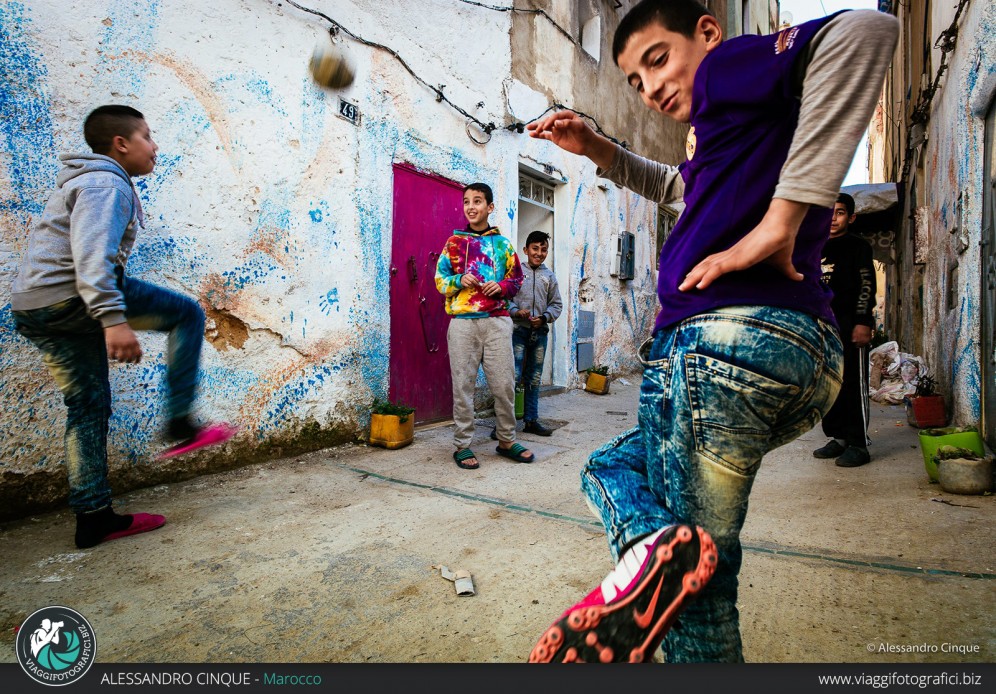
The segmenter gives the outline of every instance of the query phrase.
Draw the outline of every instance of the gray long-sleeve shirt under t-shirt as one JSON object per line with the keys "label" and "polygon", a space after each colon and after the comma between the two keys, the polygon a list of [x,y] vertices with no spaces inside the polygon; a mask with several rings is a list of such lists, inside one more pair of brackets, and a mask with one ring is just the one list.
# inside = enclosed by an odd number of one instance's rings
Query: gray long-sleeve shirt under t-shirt
{"label": "gray long-sleeve shirt under t-shirt", "polygon": [[[893,56],[898,28],[896,17],[873,10],[856,10],[842,13],[828,22],[809,44],[805,58],[800,60],[797,81],[801,104],[798,124],[773,197],[823,207],[832,207],[862,136],[867,128],[882,88],[880,78]],[[647,159],[617,146],[613,165],[597,174],[658,203],[680,201],[685,188],[678,167]]]}

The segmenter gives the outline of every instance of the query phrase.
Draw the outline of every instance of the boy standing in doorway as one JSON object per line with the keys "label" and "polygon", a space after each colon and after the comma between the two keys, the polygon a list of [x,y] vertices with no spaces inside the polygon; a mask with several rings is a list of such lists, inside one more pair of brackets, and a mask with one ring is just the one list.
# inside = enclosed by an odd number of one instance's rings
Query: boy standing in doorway
{"label": "boy standing in doorway", "polygon": [[512,338],[515,365],[516,383],[524,384],[524,432],[546,437],[552,435],[552,430],[542,425],[539,420],[538,401],[550,326],[560,315],[563,307],[556,275],[544,264],[549,250],[549,235],[541,231],[533,231],[528,235],[523,250],[527,260],[522,287],[509,307],[514,323]]}

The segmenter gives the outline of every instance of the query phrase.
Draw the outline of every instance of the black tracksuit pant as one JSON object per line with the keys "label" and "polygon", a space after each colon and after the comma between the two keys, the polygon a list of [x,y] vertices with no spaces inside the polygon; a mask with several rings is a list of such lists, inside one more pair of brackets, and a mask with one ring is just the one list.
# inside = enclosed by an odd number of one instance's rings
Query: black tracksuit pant
{"label": "black tracksuit pant", "polygon": [[[860,363],[861,359],[868,360],[868,350],[856,347],[851,340],[852,326],[843,326],[841,335],[844,346],[844,366],[842,387],[834,404],[823,418],[822,427],[825,434],[829,437],[844,440],[848,446],[866,447],[866,433],[867,429],[865,395],[868,388],[868,375],[867,360],[863,371]],[[862,373],[865,377],[862,389]]]}

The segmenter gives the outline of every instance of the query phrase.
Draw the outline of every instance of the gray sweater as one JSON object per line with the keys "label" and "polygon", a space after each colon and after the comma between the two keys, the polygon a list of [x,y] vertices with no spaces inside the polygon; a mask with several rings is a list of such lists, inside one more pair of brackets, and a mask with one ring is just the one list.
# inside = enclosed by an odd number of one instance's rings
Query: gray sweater
{"label": "gray sweater", "polygon": [[138,227],[145,226],[140,202],[128,174],[114,159],[100,154],[64,154],[60,158],[64,165],[57,177],[55,190],[49,199],[42,216],[30,234],[27,249],[12,286],[11,303],[12,310],[29,310],[45,307],[76,296],[83,298],[90,315],[107,327],[125,322],[125,302],[116,280],[115,267],[124,267],[134,244]]}
{"label": "gray sweater", "polygon": [[561,314],[563,305],[559,291],[559,286],[555,275],[544,263],[535,268],[526,263],[522,266],[523,280],[521,287],[509,304],[508,310],[513,316],[513,320],[516,325],[529,326],[530,321],[515,317],[514,312],[521,310],[528,310],[532,316],[543,316],[547,324],[554,322]]}

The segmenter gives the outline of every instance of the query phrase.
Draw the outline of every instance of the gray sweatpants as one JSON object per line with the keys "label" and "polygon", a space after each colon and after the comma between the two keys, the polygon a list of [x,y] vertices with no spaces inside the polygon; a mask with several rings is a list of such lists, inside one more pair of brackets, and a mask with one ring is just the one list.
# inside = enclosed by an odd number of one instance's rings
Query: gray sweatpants
{"label": "gray sweatpants", "polygon": [[478,371],[482,365],[488,385],[494,397],[498,439],[502,442],[515,442],[514,387],[514,363],[512,347],[512,320],[508,317],[489,317],[485,318],[451,318],[447,334],[453,393],[454,445],[458,450],[470,447],[474,431],[474,395]]}

